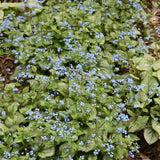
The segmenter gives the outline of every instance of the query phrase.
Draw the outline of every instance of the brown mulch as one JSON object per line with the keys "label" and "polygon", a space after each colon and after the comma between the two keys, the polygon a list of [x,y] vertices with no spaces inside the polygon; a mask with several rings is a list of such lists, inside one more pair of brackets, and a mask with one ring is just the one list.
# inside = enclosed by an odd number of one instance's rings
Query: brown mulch
{"label": "brown mulch", "polygon": [[4,79],[3,83],[5,84],[10,83],[10,79],[9,79],[12,74],[13,74],[16,67],[17,66],[14,62],[16,58],[12,55],[9,56],[5,55],[0,55],[0,69],[1,79]]}

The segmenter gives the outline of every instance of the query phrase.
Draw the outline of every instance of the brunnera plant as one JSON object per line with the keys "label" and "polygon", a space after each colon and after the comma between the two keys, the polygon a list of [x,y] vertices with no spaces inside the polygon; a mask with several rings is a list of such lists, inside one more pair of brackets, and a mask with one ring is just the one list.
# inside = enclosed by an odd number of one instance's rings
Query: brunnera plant
{"label": "brunnera plant", "polygon": [[20,6],[26,10],[23,12],[10,7],[1,9],[4,14],[0,29],[1,35],[1,50],[8,55],[12,54],[18,59],[14,62],[19,64],[14,73],[10,78],[13,83],[6,84],[1,94],[0,137],[0,155],[2,159],[10,158],[13,159],[51,159],[55,160],[62,159],[68,160],[99,159],[121,159],[133,154],[138,148],[136,142],[138,139],[137,135],[127,133],[131,110],[134,106],[128,102],[128,98],[135,100],[134,93],[132,90],[141,88],[142,86],[135,83],[128,73],[120,74],[127,65],[132,64],[130,72],[133,78],[137,68],[133,65],[132,58],[148,52],[144,43],[143,45],[140,29],[136,27],[144,27],[147,21],[147,17],[141,5],[137,0],[133,1],[105,0],[99,1],[87,0],[83,1],[75,0],[48,0],[47,2],[37,1],[26,1]]}

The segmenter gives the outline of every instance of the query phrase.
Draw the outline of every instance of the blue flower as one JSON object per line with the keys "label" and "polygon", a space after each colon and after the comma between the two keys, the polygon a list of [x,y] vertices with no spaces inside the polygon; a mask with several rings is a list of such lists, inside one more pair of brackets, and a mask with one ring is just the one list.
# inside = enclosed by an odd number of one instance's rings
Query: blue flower
{"label": "blue flower", "polygon": [[6,115],[6,111],[4,109],[1,111],[1,115],[4,116]]}
{"label": "blue flower", "polygon": [[92,134],[90,135],[94,138],[96,135],[97,134]]}
{"label": "blue flower", "polygon": [[149,95],[152,95],[153,93],[153,91],[149,91]]}
{"label": "blue flower", "polygon": [[84,145],[84,142],[82,141],[78,144],[82,146]]}

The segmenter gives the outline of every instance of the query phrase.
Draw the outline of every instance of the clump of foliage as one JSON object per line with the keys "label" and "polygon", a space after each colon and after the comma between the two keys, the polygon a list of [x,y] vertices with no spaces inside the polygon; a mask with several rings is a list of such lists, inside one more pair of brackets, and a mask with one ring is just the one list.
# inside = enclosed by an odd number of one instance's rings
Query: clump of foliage
{"label": "clump of foliage", "polygon": [[[136,142],[139,138],[133,133],[144,129],[145,137],[150,137],[149,133],[152,127],[158,137],[159,133],[156,120],[159,114],[158,106],[160,102],[158,92],[159,86],[154,84],[159,83],[159,68],[155,59],[148,55],[148,46],[145,45],[143,38],[147,38],[147,29],[145,26],[148,21],[148,17],[143,9],[145,3],[134,0],[86,0],[82,1],[76,0],[49,0],[44,2],[40,1],[25,1],[21,7],[25,10],[16,10],[16,7],[2,7],[1,11],[3,15],[0,29],[1,53],[9,55],[13,55],[18,59],[14,62],[19,64],[14,73],[10,78],[13,82],[5,85],[1,94],[0,115],[0,155],[2,159],[43,159],[48,160],[68,159],[81,160],[86,159],[90,160],[103,159],[121,159],[130,155],[134,156],[133,153],[138,150],[138,146]],[[153,105],[152,97],[157,105]],[[24,89],[20,89],[22,85]]]}

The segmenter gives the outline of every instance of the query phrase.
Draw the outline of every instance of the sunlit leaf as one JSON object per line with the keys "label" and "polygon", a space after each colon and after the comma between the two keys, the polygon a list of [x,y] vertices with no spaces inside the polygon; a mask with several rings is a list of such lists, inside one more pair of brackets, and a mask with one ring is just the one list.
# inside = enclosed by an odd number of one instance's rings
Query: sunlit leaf
{"label": "sunlit leaf", "polygon": [[139,116],[137,119],[129,124],[129,132],[136,132],[141,130],[145,128],[146,126],[146,124],[149,118],[149,116]]}
{"label": "sunlit leaf", "polygon": [[156,142],[159,138],[159,136],[157,132],[150,127],[151,128],[145,128],[144,131],[144,137],[147,143],[150,145]]}
{"label": "sunlit leaf", "polygon": [[156,71],[160,69],[160,60],[158,60],[154,62],[153,65],[153,69]]}
{"label": "sunlit leaf", "polygon": [[55,147],[51,147],[53,148],[44,149],[40,152],[38,152],[38,154],[41,158],[45,158],[53,156],[55,153]]}
{"label": "sunlit leaf", "polygon": [[142,71],[151,69],[151,65],[155,62],[155,60],[151,55],[145,54],[144,56],[140,57],[133,57],[133,59],[132,59],[137,69]]}
{"label": "sunlit leaf", "polygon": [[5,119],[5,124],[9,127],[20,124],[21,123],[25,121],[24,117],[21,113],[17,112],[15,113],[13,113],[15,114],[9,117],[7,117],[6,121]]}

